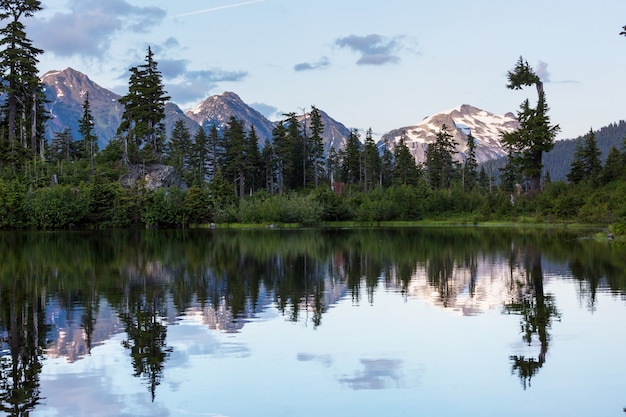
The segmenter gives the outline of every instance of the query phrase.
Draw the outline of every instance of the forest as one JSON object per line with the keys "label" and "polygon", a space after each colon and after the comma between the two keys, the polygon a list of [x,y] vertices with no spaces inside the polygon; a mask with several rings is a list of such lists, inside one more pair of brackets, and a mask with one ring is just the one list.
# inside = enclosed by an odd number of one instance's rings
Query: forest
{"label": "forest", "polygon": [[[143,63],[129,68],[128,93],[119,100],[125,110],[116,137],[99,150],[88,94],[84,100],[79,126],[80,138],[74,139],[67,129],[55,133],[50,141],[44,139],[47,119],[41,81],[38,77],[37,58],[44,51],[31,44],[23,21],[42,9],[39,1],[21,1],[11,5],[1,4],[0,55],[2,102],[0,108],[0,222],[0,229],[42,229],[185,228],[218,224],[286,225],[318,226],[335,222],[374,225],[388,222],[443,221],[470,224],[492,221],[535,223],[580,223],[606,226],[613,236],[626,235],[626,139],[602,156],[593,130],[575,143],[574,159],[567,169],[567,181],[552,181],[544,165],[546,155],[554,148],[559,126],[551,121],[542,82],[522,56],[508,73],[506,88],[517,90],[529,87],[537,91],[536,99],[525,99],[517,113],[520,129],[501,138],[509,153],[498,170],[486,170],[476,162],[474,137],[468,136],[468,154],[460,158],[448,126],[442,125],[435,141],[428,146],[425,162],[417,162],[402,138],[392,151],[378,148],[369,129],[363,138],[357,129],[351,131],[344,149],[325,153],[322,138],[324,127],[319,111],[314,105],[304,122],[290,112],[274,128],[271,139],[260,146],[254,128],[231,116],[226,128],[191,131],[180,121],[168,138],[163,124],[165,103],[169,100],[153,51],[148,47]],[[179,181],[157,188],[148,187],[142,176],[151,168],[172,167]]]}

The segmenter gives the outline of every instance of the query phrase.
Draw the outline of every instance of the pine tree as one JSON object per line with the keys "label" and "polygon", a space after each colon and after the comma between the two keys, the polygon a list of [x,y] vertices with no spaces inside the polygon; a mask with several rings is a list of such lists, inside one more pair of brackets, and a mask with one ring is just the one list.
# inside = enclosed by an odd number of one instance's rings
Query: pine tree
{"label": "pine tree", "polygon": [[395,163],[393,173],[394,182],[397,184],[408,185],[417,185],[420,174],[414,158],[405,142],[405,136],[404,133],[401,137],[399,142],[394,149],[394,159]]}
{"label": "pine tree", "polygon": [[223,158],[223,148],[221,147],[222,139],[220,135],[216,125],[214,123],[209,131],[207,139],[207,143],[209,154],[209,160],[208,175],[211,179],[215,178],[218,174],[218,168],[220,163]]}
{"label": "pine tree", "polygon": [[621,152],[616,148],[612,147],[609,152],[606,159],[605,164],[600,172],[599,179],[600,184],[606,184],[624,177],[624,169],[626,165]]}
{"label": "pine tree", "polygon": [[319,176],[323,169],[324,159],[324,147],[323,140],[324,124],[322,120],[321,112],[313,105],[310,113],[311,123],[310,154],[313,168],[314,184],[317,188],[319,184]]}
{"label": "pine tree", "polygon": [[290,161],[291,157],[291,147],[287,135],[287,130],[283,121],[279,121],[274,128],[272,132],[272,152],[271,156],[272,170],[274,173],[273,177],[275,178],[276,188],[280,195],[282,194],[286,186],[286,178],[289,165],[291,165]]}
{"label": "pine tree", "polygon": [[49,159],[51,163],[57,163],[63,161],[69,162],[76,159],[80,152],[79,146],[73,140],[71,132],[69,128],[65,128],[63,131],[55,132],[50,144],[49,151]]}
{"label": "pine tree", "polygon": [[476,157],[476,142],[474,138],[470,132],[467,139],[467,146],[468,150],[465,159],[463,167],[463,188],[468,190],[472,190],[476,184],[478,172],[478,165]]}
{"label": "pine tree", "polygon": [[511,156],[518,159],[523,172],[529,179],[531,191],[539,191],[541,187],[542,157],[544,152],[550,151],[554,145],[554,140],[560,129],[558,125],[551,125],[542,82],[532,69],[529,64],[520,57],[514,69],[507,74],[508,81],[507,88],[515,90],[519,90],[526,86],[535,86],[538,94],[537,106],[533,109],[527,100],[523,101],[517,116],[521,128],[517,131],[503,134],[501,141],[512,151]]}
{"label": "pine tree", "polygon": [[500,187],[503,191],[508,192],[513,192],[523,183],[521,176],[520,160],[518,158],[514,157],[511,150],[509,150],[507,161],[504,167],[500,169]]}
{"label": "pine tree", "polygon": [[380,186],[384,187],[388,187],[392,185],[394,179],[393,175],[395,162],[394,159],[394,155],[386,145],[383,149],[383,153],[381,157],[381,169],[379,181]]}
{"label": "pine tree", "polygon": [[372,135],[372,130],[370,127],[366,133],[364,148],[364,186],[366,193],[372,190],[380,183],[381,169],[381,158]]}
{"label": "pine tree", "polygon": [[192,153],[192,146],[191,133],[182,120],[177,120],[174,126],[167,151],[167,163],[173,166],[178,172],[183,173],[188,170]]}
{"label": "pine tree", "polygon": [[352,129],[350,132],[345,149],[343,153],[342,168],[342,176],[346,183],[353,184],[361,184],[361,148],[360,135],[356,129]]}
{"label": "pine tree", "polygon": [[224,161],[223,165],[225,178],[233,184],[235,188],[235,195],[242,199],[245,195],[247,159],[246,158],[246,140],[243,123],[238,120],[233,116],[231,116],[227,128],[224,133]]}
{"label": "pine tree", "polygon": [[[133,161],[132,156],[142,153],[141,160],[150,159],[157,162],[162,154],[165,135],[165,128],[162,122],[165,116],[165,103],[171,98],[166,95],[162,82],[162,77],[150,47],[148,47],[145,63],[139,66],[130,68],[129,93],[118,100],[124,107],[121,124],[118,129],[118,134],[125,135],[127,154],[130,163],[140,162],[137,160]],[[129,146],[136,147],[129,151]]]}
{"label": "pine tree", "polygon": [[272,144],[266,139],[261,155],[262,165],[262,173],[264,184],[265,189],[268,193],[273,194],[274,190],[275,183],[274,178],[275,171],[274,170],[274,152]]}
{"label": "pine tree", "polygon": [[576,184],[582,181],[586,178],[585,171],[585,166],[583,146],[581,140],[578,140],[576,144],[574,155],[570,166],[570,170],[567,176],[567,180],[571,183]]}
{"label": "pine tree", "polygon": [[293,190],[302,188],[305,182],[303,174],[304,164],[304,143],[302,131],[296,113],[291,112],[284,115],[286,118],[285,122],[286,128],[286,139],[289,151],[289,157],[284,161],[285,167],[285,181],[289,188]]}
{"label": "pine tree", "polygon": [[246,136],[244,145],[245,163],[245,172],[246,180],[245,180],[249,190],[253,193],[260,188],[262,176],[261,175],[261,156],[258,144],[258,138],[254,126],[252,125]]}
{"label": "pine tree", "polygon": [[207,137],[203,128],[199,127],[194,135],[191,147],[191,154],[190,163],[192,174],[192,184],[200,186],[207,180],[207,167],[209,163],[210,156]]}
{"label": "pine tree", "polygon": [[570,167],[570,171],[567,175],[568,181],[575,184],[585,180],[589,181],[593,184],[597,183],[598,177],[602,168],[602,164],[600,158],[601,153],[597,146],[594,133],[591,129],[582,141],[577,142],[573,160]]}
{"label": "pine tree", "polygon": [[426,152],[426,167],[430,186],[435,189],[445,189],[449,187],[455,172],[455,165],[453,157],[456,152],[456,143],[453,139],[453,136],[448,132],[448,128],[444,123],[436,136],[435,142],[428,144]]}
{"label": "pine tree", "polygon": [[32,155],[39,154],[42,160],[44,156],[43,136],[45,117],[45,112],[43,108],[44,97],[42,85],[37,74],[38,56],[44,51],[35,47],[27,36],[22,18],[29,18],[42,9],[41,2],[37,0],[0,0],[0,21],[8,20],[7,25],[0,30],[0,76],[3,80],[0,89],[6,96],[2,110],[5,125],[3,129],[6,133],[6,138],[0,138],[6,153],[0,157],[6,161],[18,162],[21,153],[20,149],[30,149]]}
{"label": "pine tree", "polygon": [[86,92],[82,107],[83,111],[81,119],[78,120],[79,129],[79,133],[81,136],[80,143],[84,156],[90,160],[90,168],[93,174],[94,168],[94,159],[98,151],[97,137],[94,132],[94,120],[91,111],[89,97],[89,93]]}

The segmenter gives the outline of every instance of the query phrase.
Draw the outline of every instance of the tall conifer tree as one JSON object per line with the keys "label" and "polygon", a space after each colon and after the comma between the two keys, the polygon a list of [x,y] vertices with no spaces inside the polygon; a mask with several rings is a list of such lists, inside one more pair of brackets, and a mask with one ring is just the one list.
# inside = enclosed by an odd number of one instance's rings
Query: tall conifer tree
{"label": "tall conifer tree", "polygon": [[324,147],[322,135],[324,131],[324,124],[322,120],[321,112],[313,105],[310,113],[311,123],[311,135],[310,139],[311,147],[310,152],[313,168],[314,183],[317,188],[319,184],[319,176],[323,168],[322,168],[324,161]]}
{"label": "tall conifer tree", "polygon": [[86,93],[82,107],[83,112],[81,117],[78,122],[79,128],[79,133],[81,136],[80,142],[82,145],[81,147],[85,157],[90,161],[90,166],[92,173],[94,170],[94,159],[98,149],[97,137],[94,132],[94,119],[91,111],[91,107],[89,99],[89,93]]}
{"label": "tall conifer tree", "polygon": [[[162,77],[150,47],[148,47],[145,63],[139,66],[130,68],[129,89],[128,94],[118,100],[125,107],[122,116],[122,121],[118,129],[118,134],[122,134],[128,142],[127,145],[135,145],[137,154],[143,149],[143,155],[142,160],[149,159],[156,161],[161,157],[165,135],[165,128],[162,122],[165,116],[165,104],[170,98],[166,93],[162,83]],[[129,162],[140,162],[131,158]],[[130,158],[132,153],[126,155]]]}
{"label": "tall conifer tree", "polygon": [[31,17],[37,12],[43,9],[39,0],[0,0],[0,21],[9,21],[0,31],[0,75],[4,81],[0,87],[1,91],[6,94],[6,100],[2,110],[4,129],[6,133],[6,138],[0,138],[7,155],[2,159],[16,160],[22,150],[29,149],[34,156],[39,152],[42,159],[44,150],[43,141],[37,138],[43,138],[45,115],[43,107],[44,97],[41,83],[39,79],[37,67],[38,61],[37,57],[44,51],[35,47],[27,36],[22,19]]}
{"label": "tall conifer tree", "polygon": [[550,151],[554,145],[554,140],[560,129],[558,125],[551,125],[542,81],[538,75],[533,71],[529,64],[520,57],[514,69],[507,74],[508,81],[507,88],[514,90],[519,90],[526,86],[536,86],[538,97],[537,105],[533,109],[528,100],[523,101],[517,116],[520,126],[518,131],[503,134],[502,141],[512,151],[511,155],[519,160],[519,164],[523,172],[529,179],[530,191],[539,191],[541,187],[542,157],[544,152]]}

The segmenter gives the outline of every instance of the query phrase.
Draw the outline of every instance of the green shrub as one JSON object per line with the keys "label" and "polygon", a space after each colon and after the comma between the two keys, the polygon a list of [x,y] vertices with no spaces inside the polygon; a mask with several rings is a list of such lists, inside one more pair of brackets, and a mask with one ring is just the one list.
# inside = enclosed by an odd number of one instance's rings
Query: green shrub
{"label": "green shrub", "polygon": [[70,228],[80,225],[83,221],[88,211],[89,205],[89,192],[84,185],[79,187],[58,185],[56,186],[37,189],[27,194],[24,201],[24,209],[27,215],[29,226],[40,229],[59,229]]}

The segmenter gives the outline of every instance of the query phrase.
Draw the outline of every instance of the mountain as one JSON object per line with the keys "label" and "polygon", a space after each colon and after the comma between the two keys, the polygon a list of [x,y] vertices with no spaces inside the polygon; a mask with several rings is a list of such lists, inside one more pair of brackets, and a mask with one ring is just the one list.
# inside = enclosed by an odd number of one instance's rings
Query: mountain
{"label": "mountain", "polygon": [[217,127],[219,131],[224,131],[227,126],[231,116],[233,116],[238,120],[244,121],[246,130],[252,125],[255,129],[256,133],[259,138],[259,143],[262,147],[266,139],[271,139],[272,135],[273,125],[269,120],[256,110],[244,103],[238,95],[232,92],[225,92],[219,95],[214,95],[209,97],[201,102],[193,108],[184,112],[185,115],[200,125],[208,132],[213,126]]}
{"label": "mountain", "polygon": [[[319,109],[318,108],[324,128],[322,135],[324,146],[324,152],[327,156],[329,150],[332,148],[339,150],[345,147],[350,131],[346,126],[332,118],[325,112]],[[311,135],[310,128],[311,124],[310,113],[306,113],[305,115],[301,115],[297,117],[299,123],[307,130],[307,134]]]}
{"label": "mountain", "polygon": [[497,115],[470,105],[464,104],[460,106],[428,117],[417,125],[395,129],[381,137],[378,144],[386,146],[392,151],[404,134],[406,144],[418,162],[425,162],[425,155],[428,144],[435,142],[437,134],[445,124],[457,145],[457,149],[462,156],[467,150],[467,138],[470,132],[476,141],[476,158],[479,163],[506,155],[506,151],[500,142],[501,133],[515,131],[519,125],[514,114]]}
{"label": "mountain", "polygon": [[186,115],[182,109],[177,105],[171,102],[167,102],[164,109],[165,111],[165,117],[164,121],[166,133],[168,138],[170,138],[173,129],[177,121],[182,121],[185,126],[189,131],[192,137],[194,136],[197,131],[200,127],[200,125]]}
{"label": "mountain", "polygon": [[70,128],[74,139],[79,139],[78,122],[82,115],[82,108],[86,94],[88,93],[92,115],[94,119],[94,131],[99,139],[99,144],[101,148],[114,136],[120,121],[123,108],[118,101],[120,96],[100,86],[88,78],[85,74],[68,67],[61,71],[49,71],[41,77],[47,102],[46,107],[51,117],[47,124],[46,135],[49,140],[55,133],[62,131],[66,128]]}

